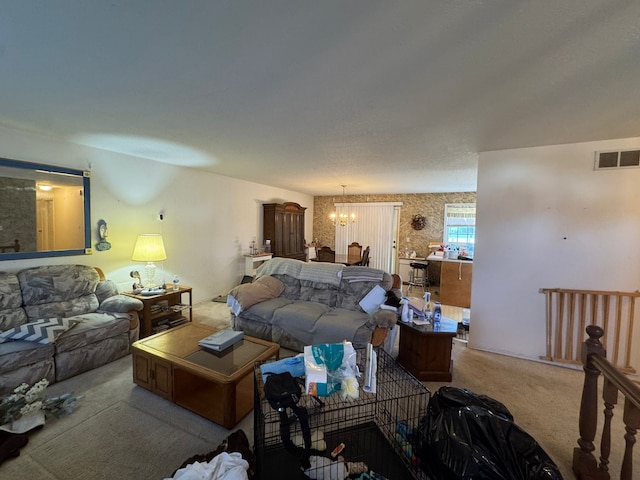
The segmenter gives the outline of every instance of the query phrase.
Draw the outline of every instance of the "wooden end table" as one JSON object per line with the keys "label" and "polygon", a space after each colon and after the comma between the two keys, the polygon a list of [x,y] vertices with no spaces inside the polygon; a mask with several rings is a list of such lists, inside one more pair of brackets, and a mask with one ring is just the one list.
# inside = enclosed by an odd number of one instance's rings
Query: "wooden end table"
{"label": "wooden end table", "polygon": [[229,429],[233,428],[243,417],[253,409],[253,371],[255,362],[279,357],[279,345],[277,344],[246,336],[239,342],[219,354],[204,350],[198,345],[198,341],[219,330],[212,327],[195,323],[188,323],[137,341],[132,344],[133,379],[136,384],[168,400]]}
{"label": "wooden end table", "polygon": [[434,331],[433,324],[417,325],[413,323],[398,322],[400,329],[399,348],[397,361],[418,379],[424,381],[444,381],[448,382],[452,380],[453,363],[451,357],[453,339],[457,334],[457,321],[442,316],[440,331]]}
{"label": "wooden end table", "polygon": [[[146,337],[163,329],[171,328],[172,321],[181,319],[184,310],[188,310],[188,321],[192,321],[192,288],[184,285],[179,285],[177,291],[170,288],[160,294],[147,296],[130,292],[123,292],[123,294],[137,299],[143,302],[143,310],[139,312],[140,324],[140,338]],[[184,293],[188,296],[188,303],[183,303],[182,299]]]}

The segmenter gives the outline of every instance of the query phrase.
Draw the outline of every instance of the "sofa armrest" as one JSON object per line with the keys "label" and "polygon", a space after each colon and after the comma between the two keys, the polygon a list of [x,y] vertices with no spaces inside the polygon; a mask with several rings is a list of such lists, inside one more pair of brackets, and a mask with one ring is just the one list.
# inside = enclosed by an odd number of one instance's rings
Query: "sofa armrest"
{"label": "sofa armrest", "polygon": [[397,312],[384,309],[378,309],[370,315],[370,323],[372,323],[374,328],[371,339],[372,346],[382,346],[390,332],[396,325],[398,318]]}
{"label": "sofa armrest", "polygon": [[143,302],[141,300],[124,295],[118,294],[106,298],[100,305],[98,310],[100,311],[114,313],[128,313],[130,325],[129,330],[129,340],[131,344],[139,338],[139,318],[138,311],[142,310],[144,306]]}
{"label": "sofa armrest", "polygon": [[107,312],[118,313],[127,313],[131,311],[140,311],[143,309],[144,305],[141,300],[121,294],[117,294],[106,298],[99,306],[99,310]]}
{"label": "sofa armrest", "polygon": [[139,316],[136,310],[131,310],[128,312],[130,321],[129,338],[129,343],[131,344],[139,339],[139,328],[140,324],[139,320]]}
{"label": "sofa armrest", "polygon": [[370,316],[370,323],[375,327],[385,328],[390,329],[396,325],[398,318],[397,312],[381,308],[373,312]]}

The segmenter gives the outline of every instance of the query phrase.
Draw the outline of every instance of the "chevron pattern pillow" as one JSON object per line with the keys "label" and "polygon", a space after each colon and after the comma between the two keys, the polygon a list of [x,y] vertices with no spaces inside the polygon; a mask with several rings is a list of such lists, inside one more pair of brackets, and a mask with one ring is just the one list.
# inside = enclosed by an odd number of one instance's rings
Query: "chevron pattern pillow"
{"label": "chevron pattern pillow", "polygon": [[0,343],[8,340],[36,342],[42,344],[49,344],[54,342],[60,335],[76,325],[80,321],[64,318],[51,318],[47,319],[41,319],[15,327],[0,333]]}

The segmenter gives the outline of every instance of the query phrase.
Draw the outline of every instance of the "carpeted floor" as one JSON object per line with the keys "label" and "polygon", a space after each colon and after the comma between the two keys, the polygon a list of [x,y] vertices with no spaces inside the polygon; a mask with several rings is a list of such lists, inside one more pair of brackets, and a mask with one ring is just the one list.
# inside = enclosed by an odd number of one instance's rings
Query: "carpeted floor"
{"label": "carpeted floor", "polygon": [[[31,434],[29,444],[21,451],[21,455],[0,465],[0,478],[53,480],[114,479],[158,480],[170,475],[186,458],[213,450],[231,432],[136,386],[132,381],[131,357],[127,356],[110,364],[49,387],[48,394],[55,395],[70,391],[84,396],[73,414],[64,418],[48,420],[44,428]],[[535,438],[556,463],[566,479],[574,478],[571,469],[572,452],[578,437],[578,413],[583,377],[581,371],[492,354],[467,348],[466,344],[455,341],[453,350],[454,378],[452,383],[424,383],[433,393],[442,385],[460,386],[499,400],[509,408],[517,424]],[[229,310],[223,302],[208,301],[194,306],[192,320],[218,327],[229,327]],[[610,468],[616,477],[621,460],[616,455],[623,452],[622,434],[614,439]],[[253,444],[253,417],[249,413],[234,430],[242,428]],[[614,423],[622,416],[620,411],[614,419]]]}
{"label": "carpeted floor", "polygon": [[[48,419],[44,428],[29,435],[29,442],[18,458],[7,461],[0,466],[0,478],[13,479],[71,480],[90,479],[161,479],[170,474],[192,455],[212,451],[231,432],[132,384],[131,357],[127,356],[98,369],[50,386],[47,391],[51,396],[69,391],[85,397],[78,402],[75,413],[59,419]],[[253,419],[249,414],[238,426],[252,435]]]}

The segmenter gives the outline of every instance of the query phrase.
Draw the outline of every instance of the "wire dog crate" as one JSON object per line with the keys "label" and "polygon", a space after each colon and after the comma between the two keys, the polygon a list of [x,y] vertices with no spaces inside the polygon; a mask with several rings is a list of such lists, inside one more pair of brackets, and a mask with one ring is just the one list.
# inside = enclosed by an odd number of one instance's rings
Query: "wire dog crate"
{"label": "wire dog crate", "polygon": [[[425,386],[405,370],[382,349],[376,349],[377,359],[376,394],[368,393],[363,390],[360,378],[359,399],[342,401],[338,394],[321,398],[322,406],[312,396],[304,395],[298,405],[307,407],[311,432],[322,433],[326,446],[326,457],[334,461],[330,454],[335,447],[345,444],[340,454],[346,462],[365,462],[368,471],[372,471],[390,480],[401,479],[423,480],[427,478],[421,469],[412,450],[411,435],[418,428],[420,420],[425,416],[431,393]],[[257,466],[257,472],[259,480],[280,479],[309,479],[301,470],[299,460],[286,450],[281,440],[279,415],[269,404],[264,395],[264,385],[259,362],[254,370],[254,444]],[[366,349],[357,349],[357,362],[360,373],[365,371]],[[291,427],[291,438],[303,436],[299,423],[295,422]]]}

